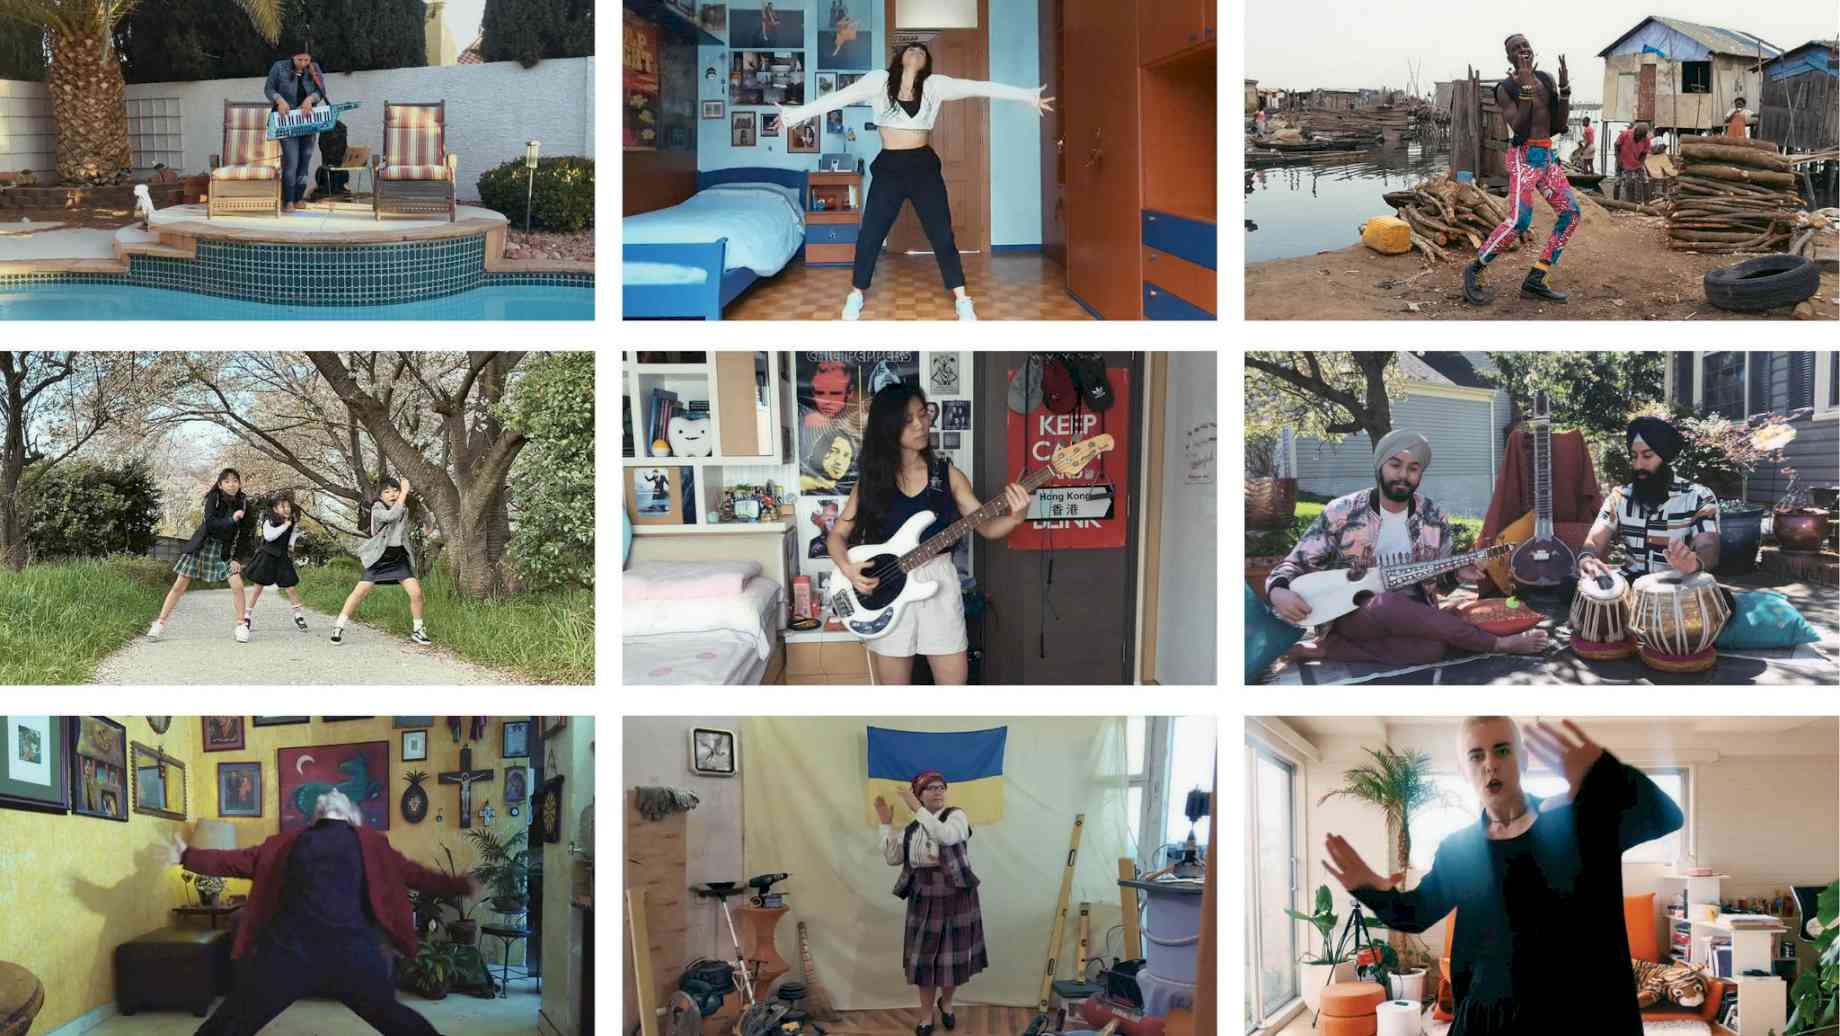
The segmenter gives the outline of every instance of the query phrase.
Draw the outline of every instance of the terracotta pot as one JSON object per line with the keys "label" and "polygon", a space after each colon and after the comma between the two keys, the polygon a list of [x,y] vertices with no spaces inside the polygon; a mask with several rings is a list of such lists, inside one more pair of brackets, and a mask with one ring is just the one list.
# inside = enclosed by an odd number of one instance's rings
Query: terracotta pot
{"label": "terracotta pot", "polygon": [[1297,480],[1293,478],[1248,478],[1245,483],[1245,494],[1248,528],[1272,528],[1289,526],[1295,515],[1297,491]]}
{"label": "terracotta pot", "polygon": [[1772,523],[1774,536],[1782,550],[1794,552],[1817,552],[1821,550],[1831,528],[1830,520],[1825,513],[1809,510],[1794,512],[1780,512],[1773,515]]}
{"label": "terracotta pot", "polygon": [[478,921],[473,919],[451,921],[447,923],[447,929],[450,940],[458,944],[466,946],[472,946],[476,944],[478,936]]}

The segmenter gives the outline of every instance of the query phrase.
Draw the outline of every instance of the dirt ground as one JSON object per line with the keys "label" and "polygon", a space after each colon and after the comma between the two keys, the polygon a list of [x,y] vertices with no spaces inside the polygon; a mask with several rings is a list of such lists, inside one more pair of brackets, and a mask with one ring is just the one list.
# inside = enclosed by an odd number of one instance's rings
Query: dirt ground
{"label": "dirt ground", "polygon": [[[1702,279],[1705,272],[1743,260],[1745,256],[1696,254],[1669,250],[1662,218],[1607,210],[1580,192],[1582,218],[1548,283],[1571,296],[1566,304],[1554,304],[1521,297],[1517,288],[1553,229],[1554,212],[1536,200],[1532,242],[1496,258],[1484,282],[1496,295],[1487,307],[1470,306],[1461,299],[1462,270],[1474,254],[1466,245],[1443,264],[1431,264],[1418,252],[1384,256],[1359,245],[1304,257],[1249,264],[1245,282],[1247,319],[1286,320],[1457,320],[1502,319],[1613,320],[1792,319],[1790,308],[1758,314],[1735,313],[1713,307],[1703,299]],[[1813,304],[1816,319],[1840,319],[1840,275],[1823,271]],[[1377,215],[1386,208],[1376,197]]]}

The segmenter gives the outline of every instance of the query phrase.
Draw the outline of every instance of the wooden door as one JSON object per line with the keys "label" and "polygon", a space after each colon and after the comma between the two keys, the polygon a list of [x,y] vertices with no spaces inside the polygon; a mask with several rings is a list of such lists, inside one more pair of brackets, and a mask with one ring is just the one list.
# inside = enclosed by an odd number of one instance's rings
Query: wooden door
{"label": "wooden door", "polygon": [[1137,16],[1134,7],[1111,0],[1064,0],[1064,48],[1080,62],[1081,74],[1066,79],[1062,107],[1067,169],[1069,289],[1107,320],[1141,318],[1139,141]]}
{"label": "wooden door", "polygon": [[1204,10],[1211,7],[1211,0],[1163,0],[1138,5],[1138,20],[1140,32],[1139,63],[1150,63],[1204,42],[1208,37],[1203,33],[1210,23],[1211,15]]}
{"label": "wooden door", "polygon": [[1656,65],[1643,65],[1639,71],[1637,114],[1637,120],[1653,122],[1655,118],[1656,96]]}
{"label": "wooden door", "polygon": [[[940,158],[951,209],[953,232],[960,252],[989,251],[990,193],[988,157],[989,100],[979,98],[951,101],[941,106],[929,142]],[[975,81],[988,79],[988,0],[979,0],[979,28],[965,29],[942,31],[927,42],[935,72]],[[904,205],[887,239],[886,250],[894,254],[913,252],[931,254],[931,246],[911,205]],[[884,25],[895,25],[893,0],[886,0]]]}
{"label": "wooden door", "polygon": [[[1043,115],[1040,156],[1042,201],[1042,251],[1045,257],[1060,266],[1064,281],[1067,261],[1066,160],[1064,127],[1059,103],[1054,110]],[[1040,43],[1040,78],[1045,85],[1044,96],[1060,98],[1064,75],[1064,0],[1040,0],[1038,31]]]}
{"label": "wooden door", "polygon": [[[1126,512],[1130,524],[1123,549],[1039,551],[1010,550],[1001,542],[980,542],[973,565],[978,584],[991,600],[983,622],[985,647],[981,670],[983,684],[1130,684],[1136,649],[1137,564],[1144,510],[1141,500],[1132,500]],[[976,408],[987,434],[979,435],[971,477],[981,497],[994,495],[994,483],[1007,469],[1007,386],[1010,372],[1022,366],[1027,354],[1014,352],[977,352],[977,383],[996,389],[981,393]],[[1107,454],[1105,472],[1121,493],[1137,492],[1144,437],[1133,434],[1128,455]],[[1106,367],[1125,367],[1131,371],[1130,415],[1144,413],[1144,354],[1112,351],[1101,354]]]}

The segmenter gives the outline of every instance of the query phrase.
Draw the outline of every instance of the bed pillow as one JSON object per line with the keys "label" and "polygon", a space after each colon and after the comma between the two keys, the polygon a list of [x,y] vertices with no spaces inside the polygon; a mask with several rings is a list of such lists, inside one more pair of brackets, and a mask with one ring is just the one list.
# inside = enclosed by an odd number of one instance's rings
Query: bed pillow
{"label": "bed pillow", "polygon": [[1274,660],[1302,638],[1304,630],[1281,619],[1261,600],[1249,585],[1245,585],[1245,627],[1247,639],[1245,673],[1246,683],[1253,683],[1264,675]]}
{"label": "bed pillow", "polygon": [[777,611],[781,588],[772,580],[756,577],[747,580],[745,587],[725,596],[675,600],[667,599],[647,599],[642,607],[622,608],[622,636],[633,637],[729,631],[754,641],[758,657],[767,658],[771,650],[767,629]]}
{"label": "bed pillow", "polygon": [[632,566],[623,576],[623,598],[627,601],[700,600],[738,595],[747,580],[761,574],[761,564],[753,561],[717,561],[699,562],[649,561]]}
{"label": "bed pillow", "polygon": [[1734,592],[1735,606],[1732,617],[1715,642],[1715,647],[1722,651],[1757,649],[1792,648],[1801,644],[1818,642],[1821,636],[1783,595],[1766,591]]}
{"label": "bed pillow", "polygon": [[799,189],[785,185],[767,182],[740,182],[719,184],[702,189],[699,193],[731,191],[761,191],[784,198],[794,210],[802,217],[804,200]]}

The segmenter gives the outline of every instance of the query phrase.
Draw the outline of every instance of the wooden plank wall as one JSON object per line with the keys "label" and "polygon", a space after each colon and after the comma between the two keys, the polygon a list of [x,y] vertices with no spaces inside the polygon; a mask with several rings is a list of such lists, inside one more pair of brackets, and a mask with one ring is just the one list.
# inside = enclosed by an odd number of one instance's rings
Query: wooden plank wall
{"label": "wooden plank wall", "polygon": [[[648,932],[654,983],[654,1002],[660,1006],[667,1004],[688,961],[687,856],[687,814],[679,812],[657,822],[642,819],[635,808],[636,791],[627,790],[625,811],[624,878],[626,889],[644,888],[647,892]],[[632,987],[632,942],[622,932],[624,1008],[623,1032],[632,1032],[638,1023],[636,999]]]}

